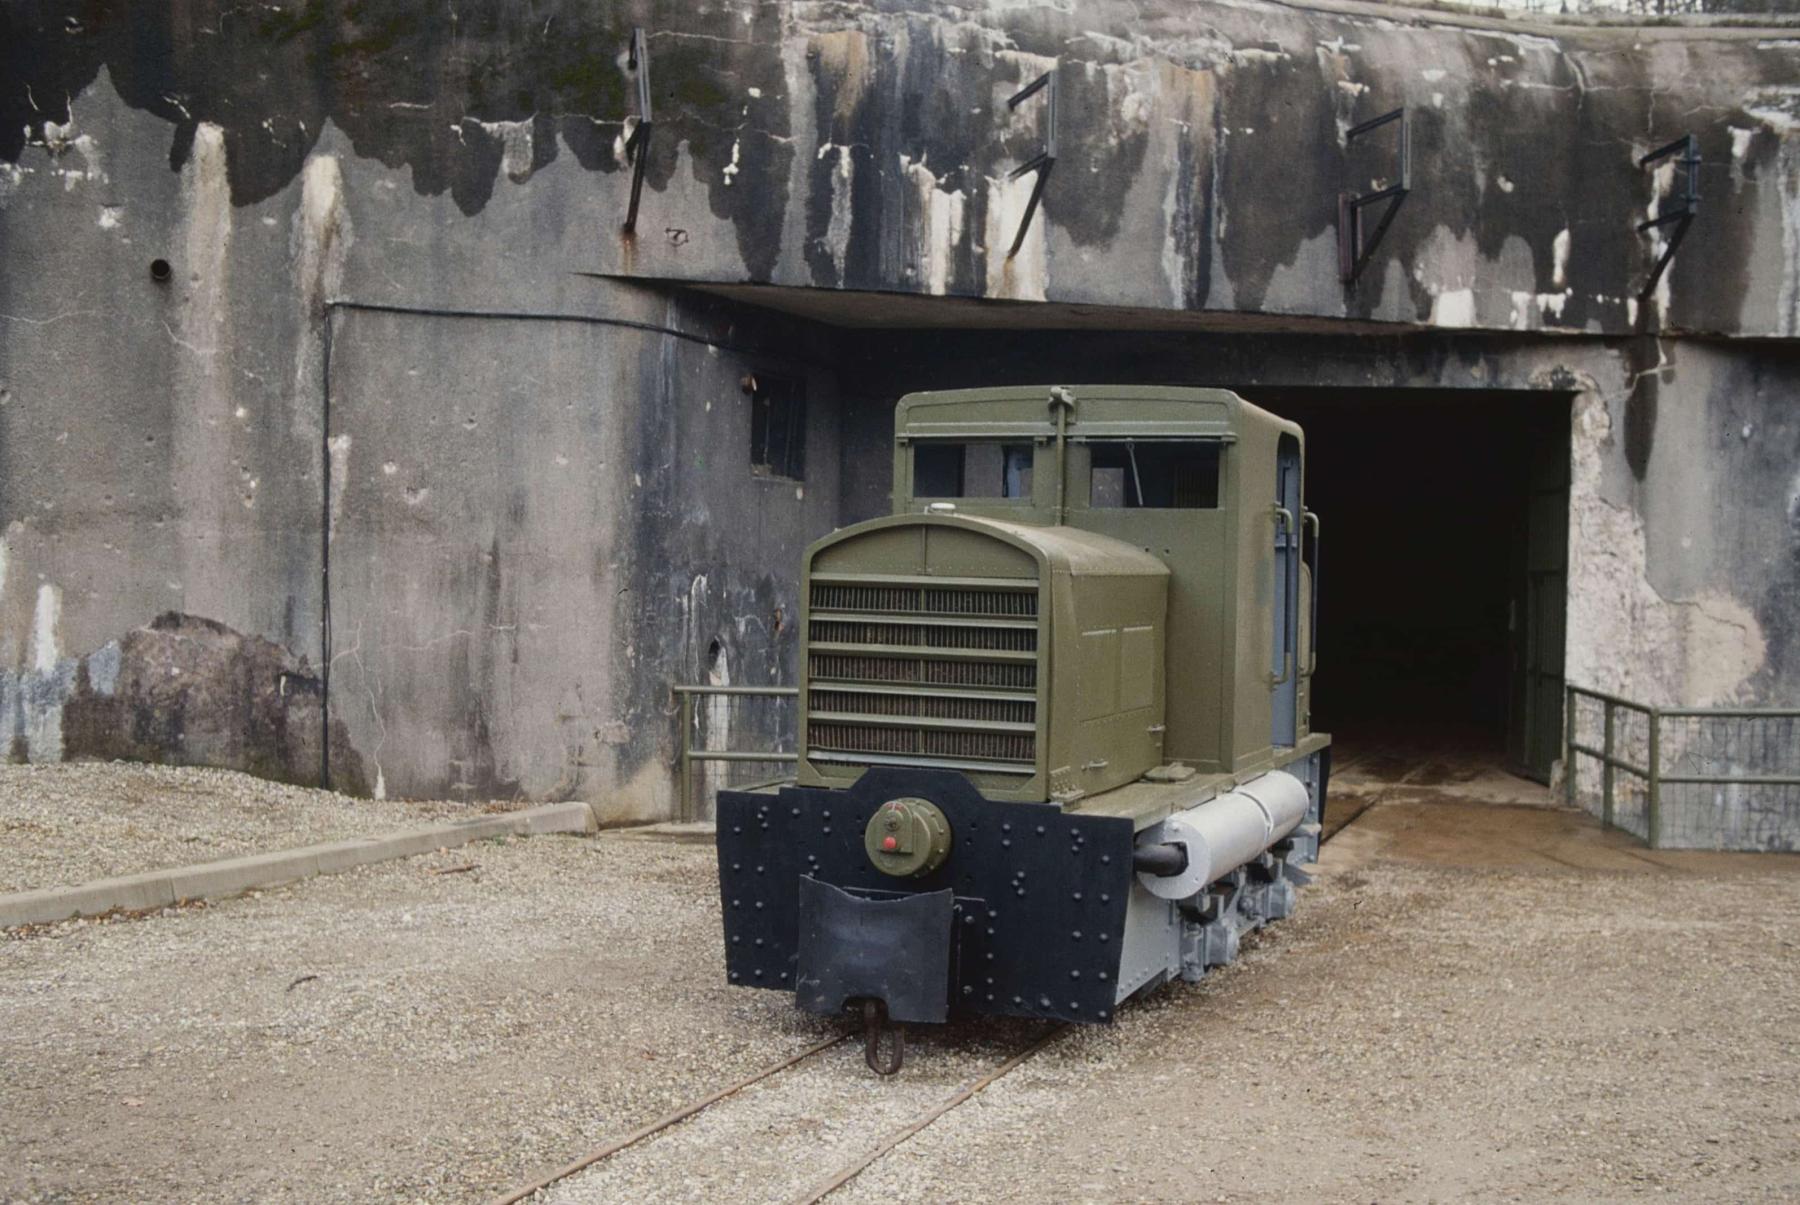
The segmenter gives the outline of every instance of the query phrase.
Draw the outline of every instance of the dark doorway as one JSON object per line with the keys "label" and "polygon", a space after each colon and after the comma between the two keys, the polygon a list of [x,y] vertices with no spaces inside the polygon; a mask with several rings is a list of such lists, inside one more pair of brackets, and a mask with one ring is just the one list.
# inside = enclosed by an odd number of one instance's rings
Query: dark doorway
{"label": "dark doorway", "polygon": [[1569,396],[1473,391],[1245,390],[1246,398],[1300,423],[1306,434],[1305,506],[1322,517],[1318,666],[1311,687],[1312,724],[1356,748],[1468,754],[1545,782],[1559,748],[1565,586]]}

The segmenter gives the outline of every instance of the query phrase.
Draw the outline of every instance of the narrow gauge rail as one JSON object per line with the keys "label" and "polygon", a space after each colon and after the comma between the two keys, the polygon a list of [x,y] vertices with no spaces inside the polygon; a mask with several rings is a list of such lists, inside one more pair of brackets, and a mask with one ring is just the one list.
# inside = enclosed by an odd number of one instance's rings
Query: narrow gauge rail
{"label": "narrow gauge rail", "polygon": [[726,1087],[690,1102],[634,1131],[600,1146],[537,1180],[495,1198],[493,1205],[514,1205],[571,1176],[642,1142],[723,1100],[847,1041],[854,1034],[847,1032],[817,1042]]}
{"label": "narrow gauge rail", "polygon": [[[627,1134],[606,1143],[534,1181],[495,1198],[491,1205],[516,1205],[570,1177],[601,1164],[749,1088],[795,1068],[859,1036],[861,1031],[849,1031],[824,1039],[708,1095],[696,1099]],[[851,1182],[858,1174],[953,1109],[972,1098],[1042,1051],[1071,1027],[1066,1023],[1054,1023],[1011,1055],[879,1140],[862,1154],[791,1198],[792,1205],[812,1205]]]}
{"label": "narrow gauge rail", "polygon": [[[860,1031],[849,1031],[824,1039],[705,1096],[696,1099],[635,1130],[599,1146],[567,1164],[529,1183],[496,1197],[491,1205],[517,1205],[567,1178],[595,1166],[683,1122],[750,1087],[770,1079],[859,1036]],[[1036,1056],[1072,1027],[1067,1023],[1056,1023],[1008,1058],[897,1129],[861,1155],[791,1199],[791,1205],[813,1205],[851,1182],[864,1170],[950,1112]],[[1327,834],[1320,843],[1322,847],[1362,815],[1360,810],[1350,821]]]}

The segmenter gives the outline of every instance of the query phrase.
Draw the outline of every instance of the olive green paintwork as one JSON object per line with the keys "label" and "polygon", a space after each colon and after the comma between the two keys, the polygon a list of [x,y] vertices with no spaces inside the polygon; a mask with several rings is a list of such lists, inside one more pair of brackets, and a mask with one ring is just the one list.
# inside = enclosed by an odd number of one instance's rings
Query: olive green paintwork
{"label": "olive green paintwork", "polygon": [[[1165,623],[1170,572],[1162,561],[1137,547],[1071,527],[1036,526],[975,515],[929,513],[883,517],[833,533],[809,549],[803,583],[799,783],[810,786],[847,786],[870,764],[941,766],[963,770],[990,799],[1019,801],[1070,800],[1128,783],[1163,760]],[[912,589],[1019,600],[1017,613],[1002,617],[907,610],[893,593]],[[851,756],[828,747],[826,733],[919,732],[932,747]],[[829,657],[922,667],[919,676],[884,680],[827,671]],[[880,591],[888,603],[856,609],[818,605],[843,590]],[[1016,632],[1018,648],[958,648],[959,638]],[[1029,759],[1009,761],[986,750],[1008,740],[1031,750]],[[1007,681],[965,680],[965,670],[1005,672]],[[962,741],[982,749],[951,751],[946,747]],[[927,634],[916,644],[904,643],[921,627]],[[841,624],[858,625],[844,640]]]}
{"label": "olive green paintwork", "polygon": [[941,866],[950,853],[953,837],[947,818],[935,804],[922,798],[904,797],[889,801],[871,815],[864,834],[865,852],[877,870],[894,877],[923,877]]}
{"label": "olive green paintwork", "polygon": [[[1075,801],[1132,781],[1157,764],[1179,760],[1204,773],[1234,775],[1287,761],[1296,747],[1313,747],[1307,713],[1310,690],[1310,572],[1300,569],[1295,746],[1277,746],[1272,738],[1277,453],[1285,444],[1304,465],[1301,429],[1224,390],[1103,385],[978,389],[908,395],[896,408],[894,515],[834,533],[808,550],[801,639],[811,641],[813,582],[877,577],[894,582],[954,579],[1035,579],[1041,593],[1036,763],[1030,777],[970,773],[990,798]],[[1111,509],[1091,505],[1094,443],[1129,438],[1143,446],[1170,439],[1216,441],[1222,448],[1216,507]],[[924,445],[967,440],[1031,446],[1029,496],[943,500],[914,496],[915,451]],[[803,664],[800,781],[809,785],[845,785],[862,768],[814,760],[807,733],[811,662]],[[1128,627],[1154,630],[1155,666],[1127,668],[1123,634]],[[1134,690],[1143,679],[1150,697],[1116,698],[1109,690]],[[1101,722],[1087,717],[1119,706]]]}

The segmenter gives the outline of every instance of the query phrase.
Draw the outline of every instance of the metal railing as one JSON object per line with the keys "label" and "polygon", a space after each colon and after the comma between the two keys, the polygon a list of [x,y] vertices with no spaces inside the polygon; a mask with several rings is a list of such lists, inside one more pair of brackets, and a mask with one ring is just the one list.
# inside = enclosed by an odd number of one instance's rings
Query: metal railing
{"label": "metal railing", "polygon": [[[1584,788],[1584,770],[1598,769],[1598,812],[1603,824],[1633,832],[1653,848],[1800,849],[1800,708],[1664,708],[1569,684],[1566,688],[1565,790],[1569,804],[1582,805],[1591,794]],[[1600,745],[1592,744],[1595,711],[1600,731]]]}
{"label": "metal railing", "polygon": [[692,744],[696,716],[694,700],[698,696],[793,698],[799,694],[797,687],[675,684],[670,687],[679,704],[680,730],[678,759],[679,777],[678,819],[685,822],[697,819],[693,794],[693,768],[695,763],[796,763],[799,756],[793,751],[693,749]]}

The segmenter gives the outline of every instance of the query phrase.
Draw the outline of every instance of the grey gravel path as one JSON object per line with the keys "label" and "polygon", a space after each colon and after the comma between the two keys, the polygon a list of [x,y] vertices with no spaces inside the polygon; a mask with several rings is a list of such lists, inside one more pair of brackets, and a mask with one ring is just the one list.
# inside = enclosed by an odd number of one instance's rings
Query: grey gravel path
{"label": "grey gravel path", "polygon": [[545,1205],[600,1205],[607,1202],[788,1201],[867,1151],[967,1083],[1000,1064],[1041,1028],[1027,1024],[998,1022],[962,1027],[943,1035],[921,1035],[909,1050],[910,1071],[890,1080],[875,1079],[865,1068],[860,1042],[843,1044],[718,1104],[698,1116],[540,1194]]}
{"label": "grey gravel path", "polygon": [[[914,1201],[1774,1200],[1800,1195],[1800,857],[1648,854],[1564,811],[1433,801],[1417,794],[1377,804],[1335,841],[1297,916],[1253,943],[1238,966],[1134,1004],[1111,1029],[1079,1030],[869,1168],[832,1202]],[[480,844],[148,919],[67,923],[0,942],[0,1200],[368,1201],[484,1199],[834,1031],[773,995],[724,987],[710,846],[682,835],[613,834]],[[876,1080],[847,1046],[546,1193],[558,1200],[785,1199],[1027,1041],[1035,1027],[958,1026],[919,1042],[899,1080]]]}
{"label": "grey gravel path", "polygon": [[450,819],[516,806],[508,804],[358,800],[331,792],[276,784],[224,770],[97,763],[72,763],[43,766],[0,764],[0,893],[69,886],[101,878],[367,835],[432,820]]}
{"label": "grey gravel path", "polygon": [[0,1200],[366,1201],[479,1199],[566,1160],[601,1137],[628,1128],[832,1032],[768,996],[727,990],[717,969],[717,909],[707,847],[605,838],[539,837],[482,843],[140,920],[70,922],[0,944],[0,1021],[6,1073],[0,1076]]}
{"label": "grey gravel path", "polygon": [[[1294,919],[1265,932],[1239,964],[1125,1010],[1113,1031],[1085,1030],[939,1122],[832,1198],[841,1205],[903,1201],[1440,1201],[1795,1200],[1800,1189],[1800,858],[1677,856],[1672,873],[1637,859],[1634,870],[1589,871],[1555,864],[1519,865],[1533,848],[1558,857],[1593,843],[1584,822],[1526,812],[1425,805],[1378,807],[1352,829]],[[1446,861],[1443,832],[1485,824],[1501,829],[1484,858],[1464,846]],[[1556,836],[1562,824],[1579,826],[1574,843]]]}

